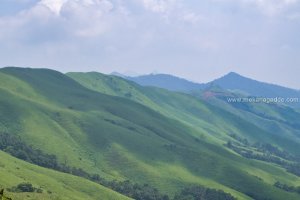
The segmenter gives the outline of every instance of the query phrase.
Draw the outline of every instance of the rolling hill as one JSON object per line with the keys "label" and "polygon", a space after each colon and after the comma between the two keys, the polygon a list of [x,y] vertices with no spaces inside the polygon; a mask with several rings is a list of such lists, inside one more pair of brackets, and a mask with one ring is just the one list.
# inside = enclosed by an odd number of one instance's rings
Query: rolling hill
{"label": "rolling hill", "polygon": [[[222,90],[215,94],[221,94],[211,98],[201,97],[200,99],[188,94],[178,93],[171,92],[163,89],[156,88],[142,87],[134,83],[115,76],[108,76],[98,73],[93,72],[89,73],[68,73],[68,75],[76,80],[84,86],[93,90],[111,95],[127,98],[145,105],[167,116],[183,122],[209,137],[213,134],[216,137],[222,140],[226,139],[226,134],[222,136],[222,133],[228,133],[245,134],[246,137],[251,138],[255,141],[260,140],[270,141],[278,144],[283,141],[284,134],[279,134],[278,138],[272,134],[274,132],[270,124],[267,129],[261,130],[264,123],[257,124],[256,126],[247,122],[255,119],[260,121],[264,120],[267,125],[271,118],[273,121],[281,122],[281,126],[289,124],[290,126],[285,128],[284,132],[290,131],[295,137],[287,136],[289,142],[298,141],[299,131],[296,127],[300,116],[298,112],[294,112],[292,116],[287,115],[288,112],[293,113],[288,107],[263,104],[258,104],[250,105],[257,111],[252,117],[241,119],[246,114],[250,111],[240,106],[246,104],[230,104],[225,100],[235,94]],[[238,131],[232,128],[231,124],[245,124],[246,128],[240,127]],[[214,104],[216,99],[222,99],[223,104]],[[268,117],[266,113],[272,113]],[[208,90],[212,94],[214,91]],[[251,132],[254,128],[255,132]],[[297,153],[296,149],[293,153]],[[236,114],[238,110],[240,113]],[[207,91],[203,93],[205,95]],[[230,109],[224,109],[230,107]],[[255,134],[256,132],[260,134]]]}
{"label": "rolling hill", "polygon": [[0,178],[1,176],[0,188],[10,188],[16,186],[17,184],[29,182],[35,186],[33,187],[41,188],[42,192],[38,193],[26,192],[22,193],[6,192],[6,196],[10,197],[14,200],[20,200],[29,199],[33,200],[50,199],[73,200],[78,200],[85,199],[90,200],[95,199],[99,200],[103,199],[112,200],[128,200],[130,199],[100,185],[87,180],[82,178],[59,172],[39,167],[35,165],[22,161],[11,156],[1,151],[0,152],[1,159],[0,162]]}
{"label": "rolling hill", "polygon": [[[240,199],[292,199],[299,199],[300,195],[295,192],[289,192],[274,186],[277,181],[292,186],[300,186],[300,178],[282,165],[266,161],[245,157],[236,150],[241,148],[261,154],[261,150],[253,144],[257,142],[275,145],[278,152],[272,156],[292,162],[299,154],[299,136],[296,122],[300,114],[294,108],[264,105],[265,115],[260,114],[258,104],[249,110],[231,105],[219,98],[205,99],[187,94],[174,92],[158,88],[144,87],[130,81],[114,76],[109,76],[98,73],[70,73],[66,75],[52,70],[44,69],[0,68],[0,131],[19,137],[27,144],[48,154],[56,155],[59,162],[69,166],[79,168],[89,173],[99,175],[107,180],[128,180],[140,184],[148,184],[171,198],[189,185],[200,185],[210,188],[220,189]],[[124,197],[102,186],[86,181],[105,191],[124,199]],[[3,153],[4,157],[1,161],[6,167],[14,158]],[[3,183],[1,187],[9,187],[20,182],[20,179],[13,178],[12,183]],[[274,133],[274,124],[281,128],[282,132]],[[30,179],[35,185],[49,188],[37,181]],[[6,169],[6,174],[11,177],[15,173]],[[233,142],[235,149],[226,145],[229,141]],[[248,146],[238,140],[248,140]],[[56,171],[41,168],[46,174],[50,171]],[[47,183],[47,175],[42,180]],[[281,156],[283,150],[288,153]],[[79,186],[85,183],[78,181]],[[81,195],[88,195],[84,191]],[[82,178],[74,177],[83,181]],[[31,172],[27,172],[29,177]]]}
{"label": "rolling hill", "polygon": [[[282,134],[274,135],[270,125],[265,127],[262,129],[260,124],[254,125],[255,120],[261,120],[262,117],[257,115],[251,116],[252,124],[245,120],[241,120],[241,116],[243,116],[247,113],[240,109],[232,108],[226,111],[221,104],[216,104],[212,107],[212,99],[208,100],[200,100],[190,95],[170,92],[166,90],[155,88],[144,88],[132,82],[113,76],[108,76],[101,74],[91,72],[93,73],[68,73],[68,76],[73,78],[86,87],[93,90],[112,95],[119,96],[133,100],[148,106],[165,115],[180,121],[196,129],[201,133],[201,137],[218,144],[227,139],[228,135],[225,133],[234,133],[241,134],[255,141],[262,141],[274,143],[280,145],[284,148],[288,149],[292,152],[297,154],[298,150],[299,135],[287,136],[286,137]],[[293,134],[297,133],[297,130],[291,129]],[[294,122],[300,116],[294,116]],[[236,128],[228,127],[228,124],[232,125]],[[291,127],[286,127],[285,132]],[[265,119],[264,120],[269,122],[271,120]],[[271,109],[268,105],[264,106]],[[242,113],[238,114],[237,110]]]}

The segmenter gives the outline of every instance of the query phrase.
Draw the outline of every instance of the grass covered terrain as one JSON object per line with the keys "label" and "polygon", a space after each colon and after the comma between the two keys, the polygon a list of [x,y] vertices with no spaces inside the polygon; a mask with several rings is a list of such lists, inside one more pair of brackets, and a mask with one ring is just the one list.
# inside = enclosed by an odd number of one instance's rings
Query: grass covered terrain
{"label": "grass covered terrain", "polygon": [[[260,126],[256,117],[263,117],[254,112],[250,112],[251,120],[240,116],[246,111],[228,105],[226,110],[221,105],[222,101],[213,104],[186,94],[175,93],[155,88],[146,88],[116,77],[93,73],[84,74],[71,73],[67,76],[56,71],[40,69],[5,68],[0,70],[0,131],[17,135],[28,144],[47,153],[56,155],[59,162],[82,169],[90,173],[95,173],[109,180],[116,179],[120,181],[129,179],[133,182],[147,184],[172,197],[179,193],[185,187],[189,185],[201,185],[211,188],[220,189],[231,194],[239,199],[300,199],[299,194],[285,191],[273,186],[276,181],[293,186],[300,186],[300,178],[277,165],[265,162],[244,158],[225,146],[232,133],[248,138],[252,142],[259,141],[265,143],[271,143],[293,154],[299,150],[297,136],[290,125],[277,121],[286,133],[290,130],[289,134],[273,134],[267,126]],[[1,187],[12,187],[20,182],[11,171],[12,183],[4,182]],[[2,162],[13,158],[6,155]],[[287,115],[282,110],[281,115],[284,120]],[[48,177],[40,178],[47,183]],[[38,182],[31,181],[36,186],[40,186]],[[30,177],[32,173],[30,171],[25,174]],[[280,111],[272,109],[276,114]],[[291,120],[296,117],[290,116]],[[81,185],[78,180],[76,184]]]}
{"label": "grass covered terrain", "polygon": [[42,189],[42,193],[14,193],[5,191],[6,196],[10,197],[15,200],[19,200],[30,199],[34,200],[47,199],[75,200],[94,199],[98,199],[123,200],[130,199],[117,193],[98,184],[92,182],[85,179],[43,168],[39,167],[17,159],[1,151],[0,152],[0,178],[1,176],[0,188],[10,188],[24,182],[29,182],[34,185],[34,187]]}
{"label": "grass covered terrain", "polygon": [[[299,154],[300,132],[300,128],[299,123],[300,113],[291,108],[272,104],[233,104],[227,103],[227,97],[240,97],[218,88],[211,90],[204,91],[201,95],[195,94],[201,98],[195,98],[194,96],[181,93],[175,93],[162,89],[150,87],[142,87],[130,81],[114,76],[105,75],[95,72],[87,73],[67,73],[67,75],[77,81],[84,86],[92,90],[111,95],[127,98],[147,106],[167,116],[178,120],[198,130],[204,136],[210,138],[213,134],[213,141],[220,139],[223,144],[230,134],[236,134],[245,137],[254,142],[262,142],[275,144],[296,154]],[[209,92],[210,98],[206,97]]]}

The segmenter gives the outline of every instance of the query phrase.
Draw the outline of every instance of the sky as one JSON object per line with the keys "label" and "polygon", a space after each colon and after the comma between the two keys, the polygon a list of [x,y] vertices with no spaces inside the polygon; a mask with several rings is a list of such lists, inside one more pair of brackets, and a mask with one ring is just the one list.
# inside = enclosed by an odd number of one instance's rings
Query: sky
{"label": "sky", "polygon": [[104,73],[117,72],[133,75],[153,73],[164,73],[171,74],[197,82],[207,82],[224,75],[232,71],[254,79],[298,89],[300,89],[300,0],[0,0],[0,67],[10,66],[48,68],[63,72],[76,71],[96,71]]}

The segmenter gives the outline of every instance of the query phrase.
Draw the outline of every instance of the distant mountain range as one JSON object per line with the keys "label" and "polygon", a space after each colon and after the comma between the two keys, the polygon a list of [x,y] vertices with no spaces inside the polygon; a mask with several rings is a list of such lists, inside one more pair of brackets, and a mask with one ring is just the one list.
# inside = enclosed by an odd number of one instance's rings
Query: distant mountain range
{"label": "distant mountain range", "polygon": [[148,74],[150,75],[135,76],[137,77],[120,76],[122,77],[135,82],[143,86],[152,86],[167,89],[171,91],[177,91],[184,92],[202,89],[205,88],[205,84],[201,84],[192,82],[182,78],[177,77],[172,75],[164,74]]}
{"label": "distant mountain range", "polygon": [[[280,97],[285,99],[290,98],[300,99],[300,91],[298,90],[258,81],[242,76],[234,72],[231,72],[226,75],[222,77],[207,83],[197,83],[181,78],[172,75],[164,74],[152,74],[133,77],[123,76],[122,77],[135,82],[143,86],[152,86],[166,89],[172,91],[182,92],[189,93],[203,90],[212,86],[216,86],[220,87],[224,89],[242,93],[248,96],[252,96],[261,97],[271,98]],[[300,107],[300,102],[295,102],[296,100],[293,102],[288,104],[293,106]],[[122,76],[119,74],[115,74],[113,75]]]}

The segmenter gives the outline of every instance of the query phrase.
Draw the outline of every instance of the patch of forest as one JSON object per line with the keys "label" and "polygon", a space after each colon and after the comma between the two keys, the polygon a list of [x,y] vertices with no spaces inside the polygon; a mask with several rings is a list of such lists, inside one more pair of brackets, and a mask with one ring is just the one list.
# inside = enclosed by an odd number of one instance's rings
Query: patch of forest
{"label": "patch of forest", "polygon": [[278,181],[273,185],[276,187],[285,191],[289,192],[296,193],[300,194],[300,186],[294,187],[296,186],[290,186],[286,184],[282,183]]}
{"label": "patch of forest", "polygon": [[246,158],[259,160],[272,163],[279,165],[284,168],[289,172],[300,177],[300,163],[299,158],[298,158],[283,150],[281,150],[277,147],[273,145],[264,143],[256,143],[252,144],[246,139],[239,136],[235,134],[230,134],[229,136],[234,139],[227,142],[226,146],[242,156]]}

